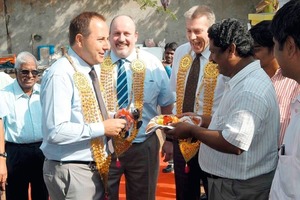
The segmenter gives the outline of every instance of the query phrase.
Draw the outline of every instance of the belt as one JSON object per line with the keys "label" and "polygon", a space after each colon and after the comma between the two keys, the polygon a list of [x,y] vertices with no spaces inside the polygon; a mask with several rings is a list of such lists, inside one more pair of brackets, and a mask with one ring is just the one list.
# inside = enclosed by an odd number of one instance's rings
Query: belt
{"label": "belt", "polygon": [[6,140],[5,145],[12,146],[18,146],[23,147],[30,146],[28,147],[33,146],[40,146],[42,143],[42,141],[38,142],[28,143],[19,143],[7,142]]}
{"label": "belt", "polygon": [[223,178],[212,174],[206,173],[208,178],[216,179]]}
{"label": "belt", "polygon": [[75,161],[77,160],[71,161],[62,161],[54,160],[50,160],[48,161],[56,162],[62,164],[82,164],[89,165],[93,165],[96,163],[93,161]]}

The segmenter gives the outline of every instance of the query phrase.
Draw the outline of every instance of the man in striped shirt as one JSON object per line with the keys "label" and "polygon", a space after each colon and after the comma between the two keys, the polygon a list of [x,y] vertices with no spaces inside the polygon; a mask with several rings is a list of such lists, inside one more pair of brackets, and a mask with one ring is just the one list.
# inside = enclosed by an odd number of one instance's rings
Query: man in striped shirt
{"label": "man in striped shirt", "polygon": [[[199,160],[200,166],[204,171],[208,173],[208,194],[210,200],[236,199],[259,200],[264,200],[268,198],[271,185],[278,159],[277,154],[279,130],[279,110],[275,90],[271,81],[260,65],[258,61],[253,58],[253,40],[248,30],[242,23],[235,19],[229,18],[213,25],[208,30],[209,41],[211,54],[209,59],[219,64],[219,72],[227,77],[224,93],[218,108],[212,117],[208,129],[186,123],[178,123],[174,125],[175,129],[164,132],[179,138],[194,137],[202,141],[199,152]],[[210,122],[203,118],[203,126]]]}
{"label": "man in striped shirt", "polygon": [[252,27],[250,30],[251,35],[254,41],[254,53],[255,57],[260,61],[262,67],[271,79],[276,91],[280,112],[280,130],[279,145],[282,145],[284,134],[287,127],[290,121],[290,114],[291,116],[290,105],[294,99],[300,92],[300,87],[298,83],[292,79],[283,76],[282,71],[274,55],[274,47],[273,36],[269,28],[271,21],[266,20],[259,23]]}

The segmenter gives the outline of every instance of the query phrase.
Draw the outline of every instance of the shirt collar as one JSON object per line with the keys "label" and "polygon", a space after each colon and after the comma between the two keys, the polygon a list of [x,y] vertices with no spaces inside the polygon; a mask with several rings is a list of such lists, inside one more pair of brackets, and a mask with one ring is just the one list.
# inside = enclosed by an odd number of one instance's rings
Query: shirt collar
{"label": "shirt collar", "polygon": [[[134,50],[129,56],[125,58],[127,61],[131,62],[137,58],[136,51]],[[112,51],[109,52],[111,53],[107,53],[110,55],[112,62],[112,63],[116,63],[120,58]]]}
{"label": "shirt collar", "polygon": [[228,83],[229,87],[232,88],[236,85],[242,80],[245,79],[246,75],[247,77],[249,73],[251,73],[256,70],[261,69],[262,69],[259,63],[259,60],[256,60],[252,62],[246,66],[240,71],[229,80]]}
{"label": "shirt collar", "polygon": [[[15,98],[16,99],[18,99],[24,96],[28,97],[29,96],[25,93],[24,92],[20,86],[17,80],[17,78],[13,81],[12,85],[13,83],[13,87]],[[33,87],[33,91],[32,94],[40,94],[40,85],[36,83]]]}
{"label": "shirt collar", "polygon": [[[209,60],[210,52],[208,46],[203,50],[205,51],[201,52],[201,54],[202,56],[200,57],[203,57],[207,60]],[[193,50],[192,53],[193,58],[197,57],[196,56],[196,54]]]}

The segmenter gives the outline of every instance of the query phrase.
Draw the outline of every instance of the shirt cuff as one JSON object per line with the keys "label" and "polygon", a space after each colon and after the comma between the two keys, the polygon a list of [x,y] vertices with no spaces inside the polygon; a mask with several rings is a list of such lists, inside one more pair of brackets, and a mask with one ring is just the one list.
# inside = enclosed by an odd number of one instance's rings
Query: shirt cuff
{"label": "shirt cuff", "polygon": [[100,136],[104,136],[105,132],[103,123],[101,122],[97,123],[90,123],[89,125],[91,129],[91,134],[92,138],[98,137]]}

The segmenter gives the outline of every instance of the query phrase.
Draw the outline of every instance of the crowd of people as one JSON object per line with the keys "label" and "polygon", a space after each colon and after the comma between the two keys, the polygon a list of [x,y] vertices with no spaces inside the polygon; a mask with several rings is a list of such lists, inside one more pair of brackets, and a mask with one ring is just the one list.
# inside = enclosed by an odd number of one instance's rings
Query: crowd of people
{"label": "crowd of people", "polygon": [[[92,199],[118,200],[121,176],[125,176],[126,200],[154,200],[159,172],[159,141],[155,132],[147,133],[146,128],[151,119],[159,115],[176,115],[179,119],[190,118],[198,121],[171,123],[172,129],[164,128],[165,139],[162,145],[161,154],[169,166],[163,172],[175,172],[176,200],[212,200],[235,199],[263,200],[300,199],[299,183],[300,177],[300,128],[299,123],[300,89],[300,0],[291,0],[276,12],[273,20],[260,22],[249,29],[240,21],[231,17],[217,22],[212,8],[202,5],[194,6],[184,13],[187,42],[179,46],[176,42],[166,43],[163,61],[136,46],[139,35],[134,20],[128,15],[116,15],[108,25],[104,16],[96,12],[82,12],[71,20],[69,27],[69,50],[44,72],[41,85],[37,83],[39,74],[36,58],[30,53],[25,51],[18,54],[15,65],[16,80],[0,77],[0,188],[5,191],[7,200],[27,199],[29,183],[31,188],[31,200]],[[201,194],[200,182],[204,185],[205,195]]]}

